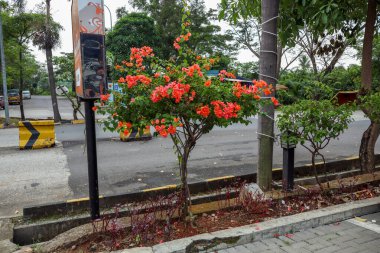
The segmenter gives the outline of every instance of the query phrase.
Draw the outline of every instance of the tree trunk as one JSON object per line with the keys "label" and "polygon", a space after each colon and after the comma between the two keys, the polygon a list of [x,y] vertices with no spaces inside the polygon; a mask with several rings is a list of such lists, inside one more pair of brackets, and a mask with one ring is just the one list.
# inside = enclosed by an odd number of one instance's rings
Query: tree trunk
{"label": "tree trunk", "polygon": [[20,102],[19,107],[20,105],[20,110],[21,120],[24,121],[25,121],[25,117],[24,110],[23,101],[22,92],[24,88],[23,70],[23,54],[22,49],[23,51],[22,45],[19,45],[19,64],[20,62],[19,69],[19,76],[20,74],[19,81],[19,92]]}
{"label": "tree trunk", "polygon": [[312,165],[314,173],[315,178],[317,183],[322,191],[323,191],[323,187],[319,179],[318,174],[315,163],[316,153],[312,153]]}
{"label": "tree trunk", "polygon": [[185,220],[189,215],[189,207],[191,204],[191,198],[188,186],[187,177],[187,164],[189,156],[190,151],[190,147],[186,144],[184,148],[183,157],[182,155],[180,166],[181,183],[182,197],[184,201],[182,211],[182,219]]}
{"label": "tree trunk", "polygon": [[[275,87],[277,83],[276,77],[278,72],[277,67],[277,55],[273,52],[277,52],[277,36],[273,36],[277,33],[277,17],[279,14],[279,0],[274,0],[270,1],[262,0],[261,3],[262,25],[262,32],[260,50],[260,78]],[[263,190],[266,191],[271,189],[272,179],[273,149],[274,121],[272,120],[274,117],[274,107],[272,103],[268,105],[264,106],[259,110],[269,116],[259,116],[258,127],[258,167],[257,165],[258,175],[257,179],[259,187]],[[270,95],[275,97],[275,94]]]}
{"label": "tree trunk", "polygon": [[59,111],[57,98],[56,91],[56,86],[54,76],[54,74],[52,56],[51,38],[50,23],[50,0],[46,0],[46,12],[47,10],[46,19],[46,33],[47,31],[45,44],[46,46],[46,57],[47,61],[48,77],[51,96],[53,110],[54,118],[54,122],[58,123],[61,121],[61,117]]}
{"label": "tree trunk", "polygon": [[[377,11],[377,4],[376,0],[368,0],[368,6],[363,45],[362,60],[362,65],[361,80],[362,84],[360,92],[360,96],[364,96],[371,91],[372,83],[372,60],[373,40],[374,36],[375,26]],[[370,127],[364,132],[362,137],[361,144],[359,152],[359,157],[362,171],[372,171],[375,165],[374,154],[374,149],[377,139],[379,135],[379,125],[373,122],[372,121]]]}
{"label": "tree trunk", "polygon": [[373,172],[375,168],[375,155],[374,148],[380,132],[380,125],[376,123],[372,122],[368,128],[363,134],[360,147],[359,156],[361,170],[367,172]]}
{"label": "tree trunk", "polygon": [[361,82],[362,82],[361,93],[364,94],[368,93],[371,89],[372,83],[372,58],[373,42],[375,27],[376,18],[377,10],[377,5],[376,0],[368,0],[368,6],[366,22],[365,27],[365,31],[363,43],[362,59],[362,63]]}

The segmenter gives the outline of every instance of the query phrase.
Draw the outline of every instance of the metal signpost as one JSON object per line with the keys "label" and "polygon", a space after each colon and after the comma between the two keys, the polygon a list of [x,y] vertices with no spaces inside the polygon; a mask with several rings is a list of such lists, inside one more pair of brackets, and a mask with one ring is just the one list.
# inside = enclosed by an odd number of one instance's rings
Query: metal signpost
{"label": "metal signpost", "polygon": [[72,5],[73,44],[74,50],[75,67],[76,91],[77,96],[85,103],[85,115],[86,131],[89,189],[91,216],[93,220],[100,218],[99,205],[99,196],[98,182],[97,159],[95,123],[95,117],[93,109],[95,100],[99,99],[101,95],[106,93],[107,86],[106,77],[105,39],[104,24],[104,5],[103,0],[73,0]]}

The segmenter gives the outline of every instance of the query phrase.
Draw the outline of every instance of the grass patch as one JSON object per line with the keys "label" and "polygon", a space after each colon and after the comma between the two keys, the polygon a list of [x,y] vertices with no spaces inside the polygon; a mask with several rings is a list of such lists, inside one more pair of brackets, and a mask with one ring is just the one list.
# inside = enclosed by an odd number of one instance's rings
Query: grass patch
{"label": "grass patch", "polygon": [[[20,119],[18,118],[10,118],[10,126],[16,126],[17,128],[18,124],[18,123]],[[5,118],[1,118],[0,116],[0,125],[4,125],[5,121]]]}

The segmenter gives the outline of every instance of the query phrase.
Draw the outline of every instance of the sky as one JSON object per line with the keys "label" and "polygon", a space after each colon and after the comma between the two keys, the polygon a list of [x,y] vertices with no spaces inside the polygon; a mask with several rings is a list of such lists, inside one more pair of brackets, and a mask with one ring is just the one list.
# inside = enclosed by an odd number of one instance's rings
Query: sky
{"label": "sky", "polygon": [[[51,12],[54,20],[62,25],[64,29],[61,33],[61,47],[54,50],[52,55],[60,55],[61,52],[72,52],[72,39],[71,16],[71,3],[66,0],[51,0]],[[104,0],[105,5],[108,6],[112,16],[113,26],[116,21],[116,9],[120,7],[127,6],[127,9],[133,10],[133,8],[128,4],[128,0]],[[242,62],[246,62],[254,60],[252,54],[247,50],[241,50],[237,57],[238,61]],[[33,52],[39,62],[46,62],[46,57],[43,51],[38,50],[37,48],[33,48]],[[221,0],[205,0],[205,4],[207,8],[211,8],[216,9],[218,4]],[[37,4],[41,3],[41,0],[27,0],[27,8],[30,10],[34,9]],[[105,24],[108,29],[111,25],[109,12],[106,9],[105,16]],[[225,31],[227,28],[225,24],[219,23]]]}

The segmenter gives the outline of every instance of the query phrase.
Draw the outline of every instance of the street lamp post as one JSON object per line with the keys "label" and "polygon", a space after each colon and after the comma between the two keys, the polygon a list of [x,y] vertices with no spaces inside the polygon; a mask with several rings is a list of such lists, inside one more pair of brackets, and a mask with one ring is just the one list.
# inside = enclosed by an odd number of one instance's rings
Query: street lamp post
{"label": "street lamp post", "polygon": [[1,14],[2,12],[2,8],[0,4],[0,45],[1,63],[2,71],[3,91],[4,100],[5,116],[5,126],[8,126],[10,122],[9,117],[9,111],[8,94],[7,89],[6,70],[6,66],[4,48],[3,31]]}
{"label": "street lamp post", "polygon": [[109,13],[111,26],[111,32],[113,29],[112,15],[111,12],[107,5],[104,4],[104,7],[106,7]]}

